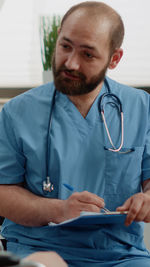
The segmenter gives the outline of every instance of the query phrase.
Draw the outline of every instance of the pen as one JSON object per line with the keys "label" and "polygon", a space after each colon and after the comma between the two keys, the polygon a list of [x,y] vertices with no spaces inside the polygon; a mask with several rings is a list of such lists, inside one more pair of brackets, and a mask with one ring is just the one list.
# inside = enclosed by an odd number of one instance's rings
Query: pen
{"label": "pen", "polygon": [[[74,188],[70,185],[65,183],[63,183],[63,186],[66,187],[69,191],[74,192]],[[107,213],[111,211],[104,207],[102,209]]]}
{"label": "pen", "polygon": [[74,188],[70,185],[65,183],[63,183],[63,187],[64,185],[69,191],[74,192]]}

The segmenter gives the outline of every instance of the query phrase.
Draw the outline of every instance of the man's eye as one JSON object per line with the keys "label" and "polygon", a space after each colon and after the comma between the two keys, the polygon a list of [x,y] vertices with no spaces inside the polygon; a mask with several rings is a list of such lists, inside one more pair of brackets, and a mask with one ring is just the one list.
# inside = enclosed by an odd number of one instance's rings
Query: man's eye
{"label": "man's eye", "polygon": [[90,59],[91,58],[93,58],[93,55],[89,53],[85,52],[85,56]]}
{"label": "man's eye", "polygon": [[69,49],[70,48],[69,45],[65,44],[61,44],[61,46],[65,49]]}

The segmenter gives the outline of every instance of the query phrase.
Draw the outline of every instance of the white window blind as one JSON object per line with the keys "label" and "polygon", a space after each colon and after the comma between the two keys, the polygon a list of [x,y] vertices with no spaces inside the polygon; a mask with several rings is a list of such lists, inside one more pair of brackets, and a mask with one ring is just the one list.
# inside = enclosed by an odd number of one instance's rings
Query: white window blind
{"label": "white window blind", "polygon": [[36,1],[30,0],[5,0],[4,4],[0,12],[0,77],[0,87],[30,87],[40,84],[42,81],[42,69],[40,53],[39,29],[38,24],[38,15],[36,11]]}
{"label": "white window blind", "polygon": [[[42,67],[40,49],[39,26],[39,16],[45,14],[58,14],[62,15],[74,4],[78,3],[81,1],[65,0],[66,1],[58,0],[53,1],[49,0],[5,0],[4,4],[0,12],[0,88],[11,87],[32,87],[42,84]],[[124,55],[116,69],[108,72],[109,76],[123,83],[135,86],[150,86],[150,54],[149,50],[150,46],[150,33],[149,29],[150,25],[150,18],[149,14],[150,6],[150,0],[105,0],[104,2],[116,9],[122,16],[125,26],[125,39],[123,45]]]}

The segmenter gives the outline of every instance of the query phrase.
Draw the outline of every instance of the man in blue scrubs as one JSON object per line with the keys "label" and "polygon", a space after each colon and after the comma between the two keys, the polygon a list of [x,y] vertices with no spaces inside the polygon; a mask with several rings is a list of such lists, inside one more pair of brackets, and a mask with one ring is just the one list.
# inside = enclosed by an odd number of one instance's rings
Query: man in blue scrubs
{"label": "man in blue scrubs", "polygon": [[[69,266],[124,266],[150,266],[150,254],[145,247],[143,240],[143,222],[150,222],[150,148],[149,95],[145,92],[118,83],[105,76],[107,69],[115,69],[123,54],[121,46],[124,34],[124,28],[122,20],[115,10],[103,3],[91,1],[79,4],[71,8],[62,20],[53,60],[54,83],[50,83],[31,90],[13,99],[3,107],[0,117],[0,214],[6,218],[2,230],[2,234],[8,241],[7,245],[9,250],[24,257],[36,251],[55,251],[66,260]],[[81,211],[99,212],[104,206],[111,211],[129,211],[124,224],[107,224],[72,227],[58,227],[48,226],[48,222],[58,223],[80,215]],[[103,104],[106,121],[105,125],[102,119],[100,109],[100,103]],[[77,191],[73,193],[63,186],[65,182]],[[102,100],[101,96],[109,91],[120,99],[108,94]],[[124,118],[120,119],[120,104],[121,100]],[[110,132],[106,131],[106,123]]]}

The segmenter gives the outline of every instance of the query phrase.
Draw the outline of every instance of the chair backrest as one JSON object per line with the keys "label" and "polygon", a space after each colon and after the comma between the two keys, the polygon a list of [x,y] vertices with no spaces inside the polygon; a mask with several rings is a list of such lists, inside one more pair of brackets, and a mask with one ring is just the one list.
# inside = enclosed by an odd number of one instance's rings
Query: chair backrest
{"label": "chair backrest", "polygon": [[3,246],[1,240],[0,243],[0,251],[3,251]]}
{"label": "chair backrest", "polygon": [[[4,250],[6,250],[7,242],[1,235],[1,226],[5,218],[0,216],[0,243],[1,243]],[[1,244],[0,246],[0,251],[1,249]]]}

